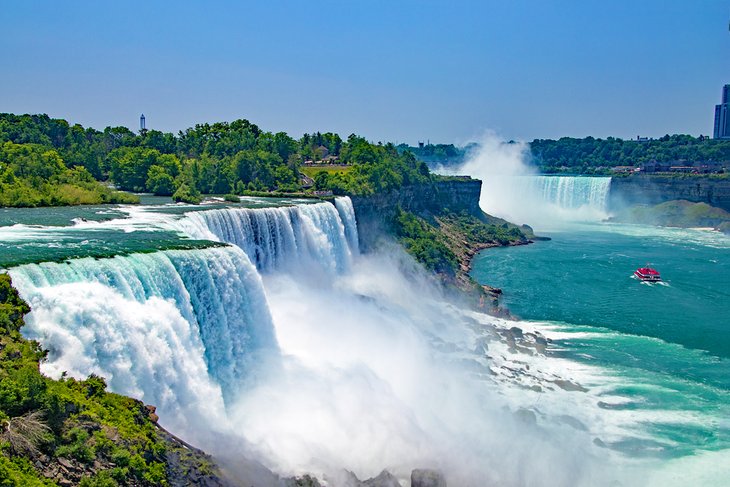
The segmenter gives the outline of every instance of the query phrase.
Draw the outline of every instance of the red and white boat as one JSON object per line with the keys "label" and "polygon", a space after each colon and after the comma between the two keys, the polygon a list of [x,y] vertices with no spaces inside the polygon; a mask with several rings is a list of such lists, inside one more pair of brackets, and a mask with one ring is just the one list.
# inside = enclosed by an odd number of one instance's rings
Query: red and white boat
{"label": "red and white boat", "polygon": [[662,280],[658,271],[652,268],[646,267],[637,269],[634,273],[634,277],[635,275],[639,280],[649,282],[659,282]]}

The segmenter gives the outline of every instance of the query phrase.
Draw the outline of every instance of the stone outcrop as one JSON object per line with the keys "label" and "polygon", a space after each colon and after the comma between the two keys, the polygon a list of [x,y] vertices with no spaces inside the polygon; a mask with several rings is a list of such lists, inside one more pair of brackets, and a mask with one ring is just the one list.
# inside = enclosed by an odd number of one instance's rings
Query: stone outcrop
{"label": "stone outcrop", "polygon": [[411,487],[446,487],[447,485],[444,477],[442,473],[436,470],[424,469],[416,469],[412,471],[411,478]]}
{"label": "stone outcrop", "polygon": [[364,249],[371,247],[382,233],[385,222],[392,218],[398,208],[420,215],[429,214],[439,214],[445,209],[457,212],[465,211],[476,216],[482,214],[479,204],[482,182],[468,177],[440,180],[430,183],[407,186],[388,192],[365,196],[351,196],[357,221],[361,244]]}
{"label": "stone outcrop", "polygon": [[730,179],[713,176],[694,176],[633,175],[626,177],[614,177],[611,182],[609,193],[609,208],[616,211],[627,205],[644,204],[656,204],[672,200],[685,200],[695,202],[703,202],[730,211]]}

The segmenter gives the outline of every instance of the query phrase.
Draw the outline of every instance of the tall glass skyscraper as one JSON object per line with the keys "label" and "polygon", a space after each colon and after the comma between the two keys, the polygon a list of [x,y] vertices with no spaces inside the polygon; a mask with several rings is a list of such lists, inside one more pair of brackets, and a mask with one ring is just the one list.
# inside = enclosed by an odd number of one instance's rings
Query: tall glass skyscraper
{"label": "tall glass skyscraper", "polygon": [[730,83],[723,86],[722,99],[722,103],[715,106],[714,132],[713,137],[716,139],[721,139],[730,138],[730,111],[729,107],[730,95]]}

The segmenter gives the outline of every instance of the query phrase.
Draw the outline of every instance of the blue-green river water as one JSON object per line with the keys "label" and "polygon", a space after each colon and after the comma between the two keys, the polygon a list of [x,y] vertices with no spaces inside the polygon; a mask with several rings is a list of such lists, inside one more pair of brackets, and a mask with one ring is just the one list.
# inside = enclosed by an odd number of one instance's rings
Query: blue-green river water
{"label": "blue-green river water", "polygon": [[[596,367],[614,378],[609,385],[593,384],[607,397],[623,397],[622,401],[608,401],[597,404],[608,412],[627,412],[645,426],[646,437],[610,446],[641,455],[673,457],[727,449],[730,445],[730,238],[716,232],[600,223],[572,225],[563,230],[546,234],[553,239],[525,246],[490,249],[475,257],[472,274],[478,281],[504,289],[502,303],[521,319],[538,322],[538,327],[553,339],[554,354]],[[631,277],[633,270],[648,263],[661,272],[664,282],[660,284],[643,283]]]}

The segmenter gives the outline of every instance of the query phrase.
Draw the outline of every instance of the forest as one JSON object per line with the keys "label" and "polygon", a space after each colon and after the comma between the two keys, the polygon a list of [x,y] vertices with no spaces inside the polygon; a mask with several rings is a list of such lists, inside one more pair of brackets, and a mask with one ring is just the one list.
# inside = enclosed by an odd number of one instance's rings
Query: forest
{"label": "forest", "polygon": [[[727,169],[730,158],[730,140],[718,140],[703,136],[695,137],[690,135],[677,134],[663,136],[656,139],[623,139],[612,137],[604,139],[591,137],[579,138],[564,137],[557,140],[547,139],[536,139],[529,143],[530,151],[530,163],[538,168],[544,174],[562,173],[581,174],[610,174],[614,166],[627,166],[638,167],[653,162],[692,166],[708,164],[717,166],[717,170]],[[464,147],[459,147],[452,144],[429,144],[417,147],[402,144],[397,147],[402,152],[410,152],[433,168],[441,166],[456,166],[463,163],[478,145],[470,144]]]}
{"label": "forest", "polygon": [[[102,203],[135,202],[135,196],[117,191],[144,192],[173,197],[176,201],[199,202],[204,194],[241,195],[251,192],[299,192],[305,189],[332,192],[336,194],[368,194],[418,182],[428,181],[431,177],[428,167],[409,152],[399,152],[393,144],[374,144],[352,133],[345,141],[337,134],[325,133],[304,134],[298,141],[283,132],[271,133],[246,120],[200,124],[175,134],[145,129],[136,134],[125,127],[107,127],[102,131],[42,115],[0,114],[0,206],[39,206]],[[340,166],[342,170],[319,171],[308,185],[299,172],[305,162],[315,166],[319,162]]]}
{"label": "forest", "polygon": [[544,173],[553,173],[568,170],[575,173],[586,174],[616,166],[638,166],[655,161],[671,163],[675,162],[690,166],[700,163],[720,163],[730,161],[730,141],[713,139],[704,136],[694,137],[690,135],[676,134],[653,139],[635,139],[627,140],[611,137],[604,139],[589,137],[583,138],[537,139],[531,142],[530,146],[534,164]]}

